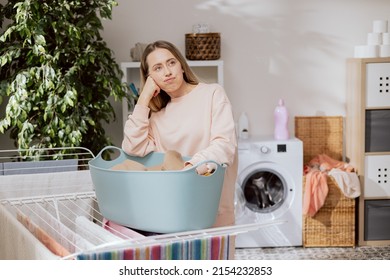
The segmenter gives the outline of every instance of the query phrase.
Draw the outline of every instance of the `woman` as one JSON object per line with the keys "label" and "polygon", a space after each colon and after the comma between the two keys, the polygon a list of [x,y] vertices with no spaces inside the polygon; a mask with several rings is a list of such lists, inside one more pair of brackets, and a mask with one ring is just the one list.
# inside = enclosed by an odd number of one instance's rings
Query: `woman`
{"label": "woman", "polygon": [[[185,156],[192,157],[182,168],[188,168],[204,160],[213,160],[219,163],[228,164],[217,217],[214,226],[225,226],[234,224],[234,191],[237,172],[237,144],[233,116],[231,106],[223,88],[217,84],[207,84],[199,82],[182,55],[174,45],[165,41],[157,41],[147,46],[141,59],[141,81],[143,85],[139,98],[133,112],[128,118],[125,125],[124,132],[125,136],[122,145],[123,150],[127,153],[134,156],[144,156],[151,152],[165,152],[169,150],[175,150]],[[204,165],[197,168],[198,173],[202,174],[207,172],[208,166]]]}

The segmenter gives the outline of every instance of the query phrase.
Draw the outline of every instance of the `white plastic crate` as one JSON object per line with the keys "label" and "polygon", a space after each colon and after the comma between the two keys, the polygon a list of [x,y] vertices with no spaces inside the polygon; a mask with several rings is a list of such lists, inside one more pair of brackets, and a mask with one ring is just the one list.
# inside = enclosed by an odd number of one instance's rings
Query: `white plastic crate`
{"label": "white plastic crate", "polygon": [[366,108],[379,107],[385,107],[390,106],[390,63],[368,63],[366,69]]}
{"label": "white plastic crate", "polygon": [[382,198],[390,196],[390,155],[370,155],[365,157],[365,176],[364,183],[365,187],[364,190],[364,194],[365,198]]}

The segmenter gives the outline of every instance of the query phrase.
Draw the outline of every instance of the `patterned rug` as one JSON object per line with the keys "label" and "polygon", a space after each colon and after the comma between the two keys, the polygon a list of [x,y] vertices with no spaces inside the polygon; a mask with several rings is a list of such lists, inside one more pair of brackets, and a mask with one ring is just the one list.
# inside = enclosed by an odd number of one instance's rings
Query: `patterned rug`
{"label": "patterned rug", "polygon": [[362,247],[348,248],[331,247],[321,248],[286,247],[264,248],[248,248],[242,249],[240,248],[236,249],[235,256],[235,260],[390,260],[390,246],[383,246],[379,247],[369,246],[360,246]]}

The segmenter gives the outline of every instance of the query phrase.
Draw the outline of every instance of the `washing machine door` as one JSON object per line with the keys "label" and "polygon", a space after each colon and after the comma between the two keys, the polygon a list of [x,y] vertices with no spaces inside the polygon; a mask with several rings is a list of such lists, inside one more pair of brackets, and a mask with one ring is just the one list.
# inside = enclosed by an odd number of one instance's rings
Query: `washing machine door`
{"label": "washing machine door", "polygon": [[280,165],[270,162],[260,162],[251,165],[242,170],[238,177],[237,183],[238,183],[237,189],[239,198],[239,205],[236,205],[236,216],[244,215],[248,220],[248,218],[252,220],[251,222],[270,220],[282,217],[290,208],[292,204],[294,196],[293,194],[294,184],[291,174],[284,168]]}

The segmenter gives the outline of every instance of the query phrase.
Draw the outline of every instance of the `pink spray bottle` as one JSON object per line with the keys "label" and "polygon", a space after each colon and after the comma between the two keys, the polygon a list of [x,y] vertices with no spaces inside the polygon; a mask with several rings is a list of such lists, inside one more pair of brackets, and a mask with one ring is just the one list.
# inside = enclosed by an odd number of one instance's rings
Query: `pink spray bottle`
{"label": "pink spray bottle", "polygon": [[289,138],[288,123],[288,113],[287,109],[284,104],[284,100],[283,99],[279,99],[278,106],[275,108],[274,113],[275,128],[274,129],[274,139],[279,140],[288,140]]}

